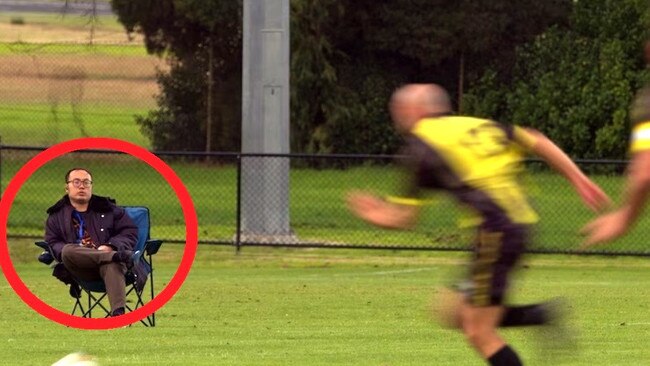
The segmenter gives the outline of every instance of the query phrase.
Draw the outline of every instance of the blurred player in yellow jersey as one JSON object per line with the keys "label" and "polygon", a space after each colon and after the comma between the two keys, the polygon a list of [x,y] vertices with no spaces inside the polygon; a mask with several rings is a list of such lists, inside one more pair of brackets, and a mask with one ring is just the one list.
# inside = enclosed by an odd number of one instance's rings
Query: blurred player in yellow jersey
{"label": "blurred player in yellow jersey", "polygon": [[550,320],[549,308],[542,303],[523,306],[508,306],[504,304],[509,274],[525,249],[529,225],[537,222],[537,215],[530,206],[516,178],[524,152],[529,151],[545,160],[571,183],[587,206],[596,210],[608,204],[609,199],[598,186],[591,182],[561,150],[541,133],[528,129],[498,123],[490,120],[453,115],[448,95],[445,90],[434,84],[409,84],[395,91],[390,102],[390,109],[396,128],[405,135],[409,170],[412,174],[411,184],[402,196],[383,199],[364,193],[351,193],[348,198],[349,207],[357,216],[374,225],[395,229],[412,227],[416,221],[422,190],[443,190],[452,195],[459,203],[474,212],[480,219],[469,276],[466,283],[459,287],[458,303],[451,315],[452,323],[464,332],[469,342],[490,365],[513,366],[522,364],[517,354],[495,331],[500,326],[542,325]]}
{"label": "blurred player in yellow jersey", "polygon": [[[637,93],[631,109],[632,134],[630,145],[630,153],[632,157],[628,167],[626,187],[623,205],[619,209],[598,218],[585,226],[582,231],[588,235],[584,246],[590,246],[611,241],[625,234],[641,214],[650,193],[650,83]],[[645,45],[645,56],[647,64],[650,65],[650,40]]]}

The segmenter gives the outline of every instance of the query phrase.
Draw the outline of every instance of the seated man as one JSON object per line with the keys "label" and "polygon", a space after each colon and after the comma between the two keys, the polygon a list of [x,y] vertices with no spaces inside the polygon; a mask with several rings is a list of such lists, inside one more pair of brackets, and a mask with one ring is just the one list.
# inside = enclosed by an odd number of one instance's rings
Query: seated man
{"label": "seated man", "polygon": [[70,291],[71,295],[78,297],[80,292],[77,283],[63,279],[66,270],[76,278],[87,281],[103,280],[111,307],[111,316],[124,315],[126,298],[125,271],[133,265],[131,257],[138,235],[137,228],[123,208],[118,207],[112,199],[92,194],[92,174],[85,168],[72,168],[65,176],[65,196],[46,211],[49,215],[46,224],[45,239],[57,260],[62,263],[64,268],[55,269],[55,276],[66,282],[72,282]]}

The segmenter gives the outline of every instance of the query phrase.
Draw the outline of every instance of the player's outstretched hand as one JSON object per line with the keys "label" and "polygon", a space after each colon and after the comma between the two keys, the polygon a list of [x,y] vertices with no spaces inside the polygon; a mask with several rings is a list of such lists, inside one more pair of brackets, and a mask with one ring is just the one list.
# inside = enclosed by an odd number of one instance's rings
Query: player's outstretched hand
{"label": "player's outstretched hand", "polygon": [[585,176],[583,176],[574,183],[575,188],[583,201],[590,209],[596,212],[599,212],[606,209],[611,206],[612,202],[611,200],[598,185]]}
{"label": "player's outstretched hand", "polygon": [[417,213],[417,211],[410,207],[399,205],[389,203],[378,197],[364,192],[350,192],[347,196],[347,203],[350,210],[357,216],[369,223],[378,226],[391,229],[409,229],[414,223],[414,219]]}
{"label": "player's outstretched hand", "polygon": [[581,246],[582,250],[583,249],[599,244],[603,244],[611,241],[623,235],[628,230],[628,221],[626,217],[626,212],[623,208],[619,210],[603,215],[590,222],[583,227],[580,232],[587,237]]}
{"label": "player's outstretched hand", "polygon": [[356,214],[361,217],[365,212],[378,209],[382,204],[383,200],[372,194],[366,192],[358,191],[353,191],[347,194],[347,199],[348,207]]}
{"label": "player's outstretched hand", "polygon": [[372,224],[379,225],[376,221],[378,215],[381,215],[382,207],[384,203],[381,199],[369,193],[357,191],[352,191],[347,196],[347,200],[348,208],[358,217]]}

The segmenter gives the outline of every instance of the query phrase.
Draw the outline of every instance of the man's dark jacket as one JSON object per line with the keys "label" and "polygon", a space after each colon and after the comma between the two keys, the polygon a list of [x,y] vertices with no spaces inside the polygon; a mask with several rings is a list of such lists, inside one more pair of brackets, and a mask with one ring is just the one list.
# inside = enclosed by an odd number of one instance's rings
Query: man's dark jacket
{"label": "man's dark jacket", "polygon": [[[86,229],[94,243],[101,245],[110,245],[115,251],[128,250],[133,250],[138,238],[138,231],[137,227],[126,213],[124,209],[116,205],[114,200],[108,197],[92,195],[86,213]],[[61,252],[65,244],[75,243],[77,239],[72,223],[72,214],[74,210],[67,195],[47,209],[48,217],[45,232],[45,240],[51,248],[57,260],[61,262]]]}
{"label": "man's dark jacket", "polygon": [[[122,207],[117,206],[114,199],[107,197],[92,195],[86,213],[85,226],[94,243],[111,246],[115,251],[133,251],[138,239],[138,229]],[[57,261],[61,262],[61,251],[66,244],[75,243],[77,238],[73,228],[72,219],[74,209],[68,196],[65,196],[47,210],[48,216],[45,227],[45,239]],[[142,287],[149,271],[141,262],[135,264],[134,272],[138,274],[138,287]],[[66,283],[70,282],[69,274],[60,267],[55,270],[54,276]]]}

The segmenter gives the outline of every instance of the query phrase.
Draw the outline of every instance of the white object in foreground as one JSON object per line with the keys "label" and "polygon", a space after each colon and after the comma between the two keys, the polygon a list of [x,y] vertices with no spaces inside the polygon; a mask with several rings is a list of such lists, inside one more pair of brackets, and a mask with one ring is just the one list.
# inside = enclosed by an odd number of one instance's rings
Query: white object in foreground
{"label": "white object in foreground", "polygon": [[75,352],[77,353],[72,353],[67,355],[58,361],[51,365],[53,366],[100,366],[94,357],[86,354]]}

